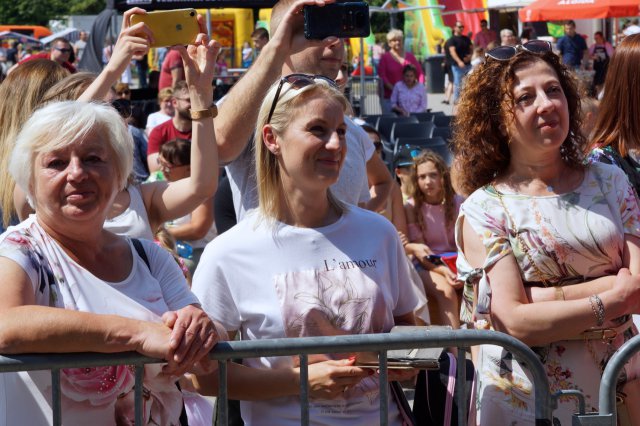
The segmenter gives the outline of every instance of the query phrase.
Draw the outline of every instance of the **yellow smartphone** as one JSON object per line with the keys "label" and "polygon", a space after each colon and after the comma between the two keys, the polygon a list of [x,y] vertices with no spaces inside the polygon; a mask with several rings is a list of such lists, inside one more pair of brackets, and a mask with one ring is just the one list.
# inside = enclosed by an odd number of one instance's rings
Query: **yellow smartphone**
{"label": "yellow smartphone", "polygon": [[176,10],[157,11],[149,12],[146,14],[135,14],[131,16],[130,23],[134,25],[140,22],[144,22],[152,31],[155,40],[150,47],[164,47],[176,45],[185,45],[194,43],[199,31],[199,27],[197,19],[197,13],[195,9],[174,9]]}

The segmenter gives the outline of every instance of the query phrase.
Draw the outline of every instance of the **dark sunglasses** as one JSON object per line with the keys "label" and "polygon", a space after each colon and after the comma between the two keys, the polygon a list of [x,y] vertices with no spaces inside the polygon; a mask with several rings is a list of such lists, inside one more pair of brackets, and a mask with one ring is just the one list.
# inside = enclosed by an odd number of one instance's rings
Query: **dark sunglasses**
{"label": "dark sunglasses", "polygon": [[55,50],[57,50],[63,53],[68,53],[72,52],[72,49],[70,48],[61,48],[55,47]]}
{"label": "dark sunglasses", "polygon": [[542,40],[533,40],[521,45],[513,46],[501,46],[493,49],[485,53],[485,57],[500,61],[506,61],[512,58],[520,51],[525,51],[536,54],[543,54],[552,50],[552,46],[550,42]]}
{"label": "dark sunglasses", "polygon": [[130,90],[125,90],[117,92],[117,95],[129,95],[131,93]]}
{"label": "dark sunglasses", "polygon": [[326,82],[336,89],[338,88],[334,81],[324,76],[318,75],[313,75],[298,73],[290,74],[285,76],[280,79],[278,87],[276,91],[274,99],[269,112],[266,124],[269,124],[276,107],[282,88],[285,83],[288,83],[293,89],[298,90],[315,83],[315,80],[321,80]]}

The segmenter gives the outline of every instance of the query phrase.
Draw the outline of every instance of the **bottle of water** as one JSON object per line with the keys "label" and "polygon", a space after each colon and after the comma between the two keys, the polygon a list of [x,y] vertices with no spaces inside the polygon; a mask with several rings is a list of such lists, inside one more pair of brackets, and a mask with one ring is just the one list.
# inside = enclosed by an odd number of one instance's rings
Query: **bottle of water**
{"label": "bottle of water", "polygon": [[192,257],[193,250],[192,246],[184,241],[180,240],[179,239],[176,243],[176,247],[178,255],[182,258],[185,259],[191,259]]}

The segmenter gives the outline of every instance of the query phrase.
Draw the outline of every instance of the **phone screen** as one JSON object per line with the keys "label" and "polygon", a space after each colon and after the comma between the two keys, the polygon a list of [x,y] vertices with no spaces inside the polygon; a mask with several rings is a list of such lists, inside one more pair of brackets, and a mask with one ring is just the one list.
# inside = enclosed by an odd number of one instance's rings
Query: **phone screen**
{"label": "phone screen", "polygon": [[334,36],[339,38],[360,37],[367,37],[370,33],[369,8],[368,4],[364,2],[347,2],[343,3],[334,3],[323,6],[304,6],[304,21],[305,37],[308,39],[323,39],[330,36]]}

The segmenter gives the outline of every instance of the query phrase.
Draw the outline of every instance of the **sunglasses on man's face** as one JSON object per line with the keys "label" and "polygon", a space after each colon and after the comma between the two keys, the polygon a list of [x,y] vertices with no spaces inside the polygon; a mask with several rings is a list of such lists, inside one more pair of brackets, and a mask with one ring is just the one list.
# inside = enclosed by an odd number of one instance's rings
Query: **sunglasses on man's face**
{"label": "sunglasses on man's face", "polygon": [[333,87],[337,89],[338,88],[335,81],[324,76],[318,75],[312,75],[299,73],[287,75],[281,78],[275,94],[273,102],[269,112],[266,124],[269,124],[274,112],[282,89],[284,84],[288,83],[292,89],[298,90],[310,85],[315,84],[317,80],[325,81]]}
{"label": "sunglasses on man's face", "polygon": [[485,57],[500,61],[506,61],[512,58],[520,51],[525,51],[536,54],[543,54],[552,50],[552,46],[550,42],[541,40],[533,40],[521,45],[513,46],[501,46],[493,49],[485,53]]}
{"label": "sunglasses on man's face", "polygon": [[117,95],[129,95],[131,93],[130,90],[125,90],[117,92]]}
{"label": "sunglasses on man's face", "polygon": [[59,51],[63,53],[71,53],[72,51],[72,49],[70,48],[63,48],[55,47],[55,50]]}

